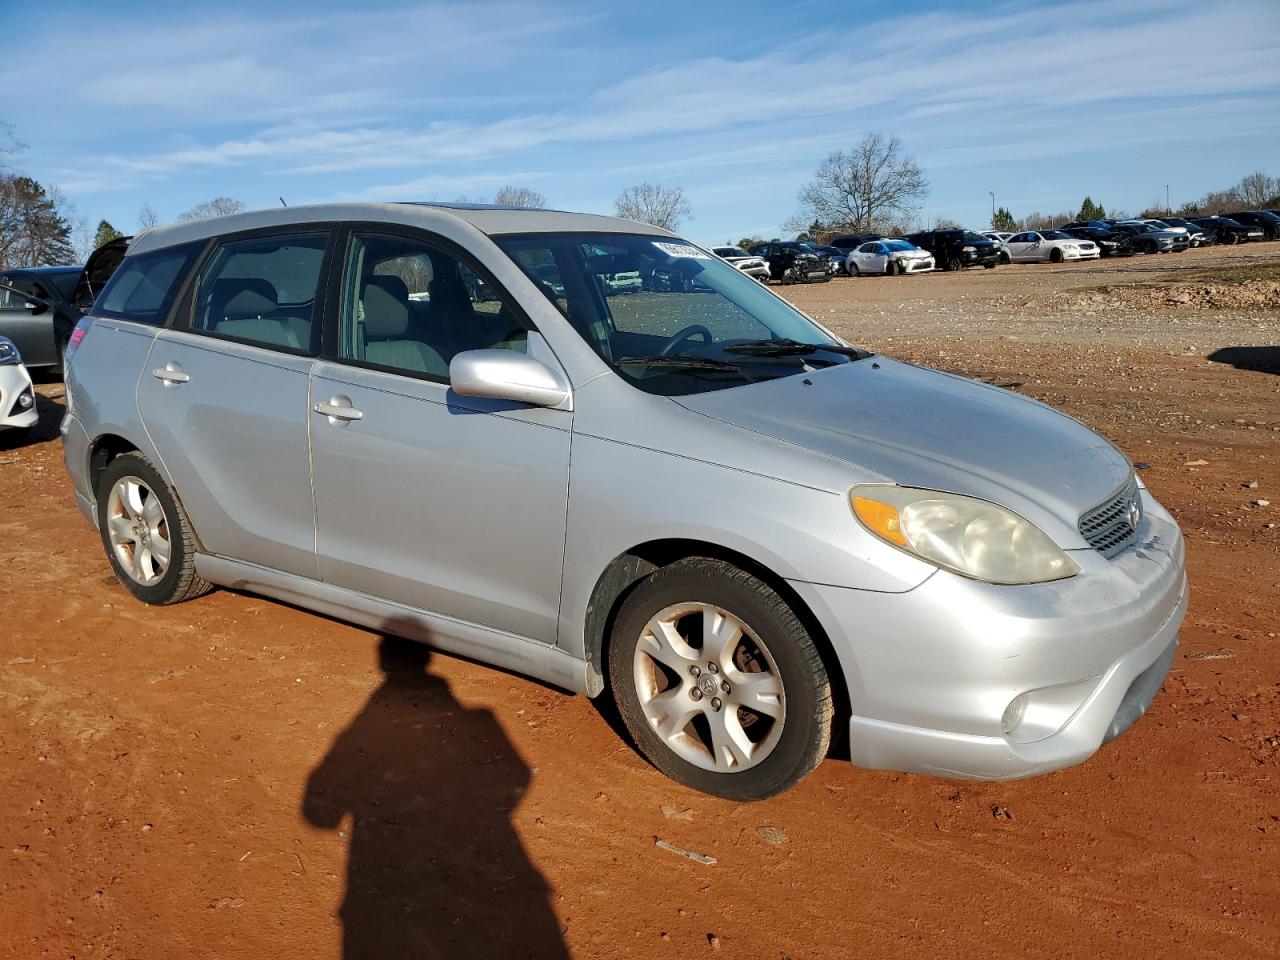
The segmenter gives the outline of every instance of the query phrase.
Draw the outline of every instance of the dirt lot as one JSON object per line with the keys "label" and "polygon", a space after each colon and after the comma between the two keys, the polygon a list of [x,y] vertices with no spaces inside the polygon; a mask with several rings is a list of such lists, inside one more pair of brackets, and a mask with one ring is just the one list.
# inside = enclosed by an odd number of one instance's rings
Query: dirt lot
{"label": "dirt lot", "polygon": [[[55,440],[61,386],[43,384],[41,441],[17,448],[0,437],[0,958],[322,958],[345,957],[905,957],[1274,957],[1280,955],[1280,372],[1280,247],[1262,245],[1085,265],[1012,267],[954,275],[842,280],[783,292],[853,340],[899,357],[1008,385],[1078,416],[1124,447],[1188,535],[1192,602],[1174,669],[1146,719],[1083,766],[1030,781],[986,785],[862,771],[832,757],[799,789],[768,803],[740,806],[689,793],[646,766],[587,701],[487,668],[413,647],[292,608],[224,591],[169,609],[142,608],[111,578],[96,536],[75,511]],[[699,863],[655,845],[655,837],[717,861]]]}

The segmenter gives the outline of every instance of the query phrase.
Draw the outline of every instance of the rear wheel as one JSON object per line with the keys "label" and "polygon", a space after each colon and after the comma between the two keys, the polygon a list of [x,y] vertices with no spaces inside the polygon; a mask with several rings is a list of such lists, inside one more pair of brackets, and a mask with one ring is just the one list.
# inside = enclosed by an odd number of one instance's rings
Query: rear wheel
{"label": "rear wheel", "polygon": [[778,794],[806,777],[825,756],[831,735],[832,693],[825,666],[809,633],[785,601],[765,582],[723,561],[693,557],[654,572],[634,589],[618,613],[608,652],[610,683],[620,715],[643,755],[663,773],[692,788],[731,800],[754,801]]}
{"label": "rear wheel", "polygon": [[195,538],[184,512],[162,477],[142,454],[134,452],[117,456],[104,471],[97,489],[98,523],[103,544],[114,573],[120,581],[138,599],[147,604],[166,605],[197,597],[211,590],[211,585],[195,573]]}

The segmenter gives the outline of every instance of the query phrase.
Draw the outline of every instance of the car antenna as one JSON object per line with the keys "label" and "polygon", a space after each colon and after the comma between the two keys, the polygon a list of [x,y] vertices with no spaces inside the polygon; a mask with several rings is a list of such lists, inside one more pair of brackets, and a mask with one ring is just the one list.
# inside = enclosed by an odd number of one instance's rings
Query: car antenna
{"label": "car antenna", "polygon": [[287,204],[282,196],[280,197],[279,197],[282,207],[287,207]]}

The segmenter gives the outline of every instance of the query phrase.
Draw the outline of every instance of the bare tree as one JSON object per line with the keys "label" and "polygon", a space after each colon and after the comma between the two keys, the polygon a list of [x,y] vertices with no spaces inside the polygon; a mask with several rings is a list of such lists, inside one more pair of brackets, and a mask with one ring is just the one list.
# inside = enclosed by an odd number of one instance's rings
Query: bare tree
{"label": "bare tree", "polygon": [[801,189],[798,198],[802,207],[800,219],[807,222],[816,220],[830,227],[866,231],[881,229],[893,221],[908,219],[928,192],[928,183],[921,169],[906,152],[897,138],[876,132],[868,134],[849,150],[831,153],[819,166],[812,181]]}
{"label": "bare tree", "polygon": [[140,209],[137,218],[137,223],[139,232],[148,230],[158,225],[160,221],[159,216],[155,209],[148,204],[144,204]]}
{"label": "bare tree", "polygon": [[495,205],[535,209],[543,209],[546,205],[546,198],[541,194],[528,188],[506,185],[498,190],[494,199]]}
{"label": "bare tree", "polygon": [[681,189],[643,183],[624,190],[615,201],[616,213],[618,217],[640,221],[665,229],[674,230],[686,219],[692,219],[691,205]]}
{"label": "bare tree", "polygon": [[1263,208],[1270,204],[1280,193],[1280,179],[1274,178],[1259,170],[1251,173],[1242,178],[1234,189],[1244,206],[1251,208]]}
{"label": "bare tree", "polygon": [[228,197],[217,197],[211,200],[200,203],[189,210],[179,215],[178,221],[184,222],[232,214],[243,211],[245,207],[242,202]]}

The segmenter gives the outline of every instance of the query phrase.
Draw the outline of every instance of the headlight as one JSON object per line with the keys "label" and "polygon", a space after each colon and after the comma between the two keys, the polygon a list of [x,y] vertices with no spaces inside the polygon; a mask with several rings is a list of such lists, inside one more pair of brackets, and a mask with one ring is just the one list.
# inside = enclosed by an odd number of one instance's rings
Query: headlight
{"label": "headlight", "polygon": [[972,246],[962,246],[962,252],[969,253],[976,252],[976,248]]}
{"label": "headlight", "polygon": [[1025,584],[1052,581],[1073,576],[1081,572],[1073,560],[1034,525],[1009,510],[987,501],[948,493],[884,484],[857,485],[848,492],[853,512],[862,525],[879,538],[923,560],[962,575],[995,584]]}
{"label": "headlight", "polygon": [[5,337],[0,337],[0,366],[22,364],[22,359],[17,347],[11,340]]}

